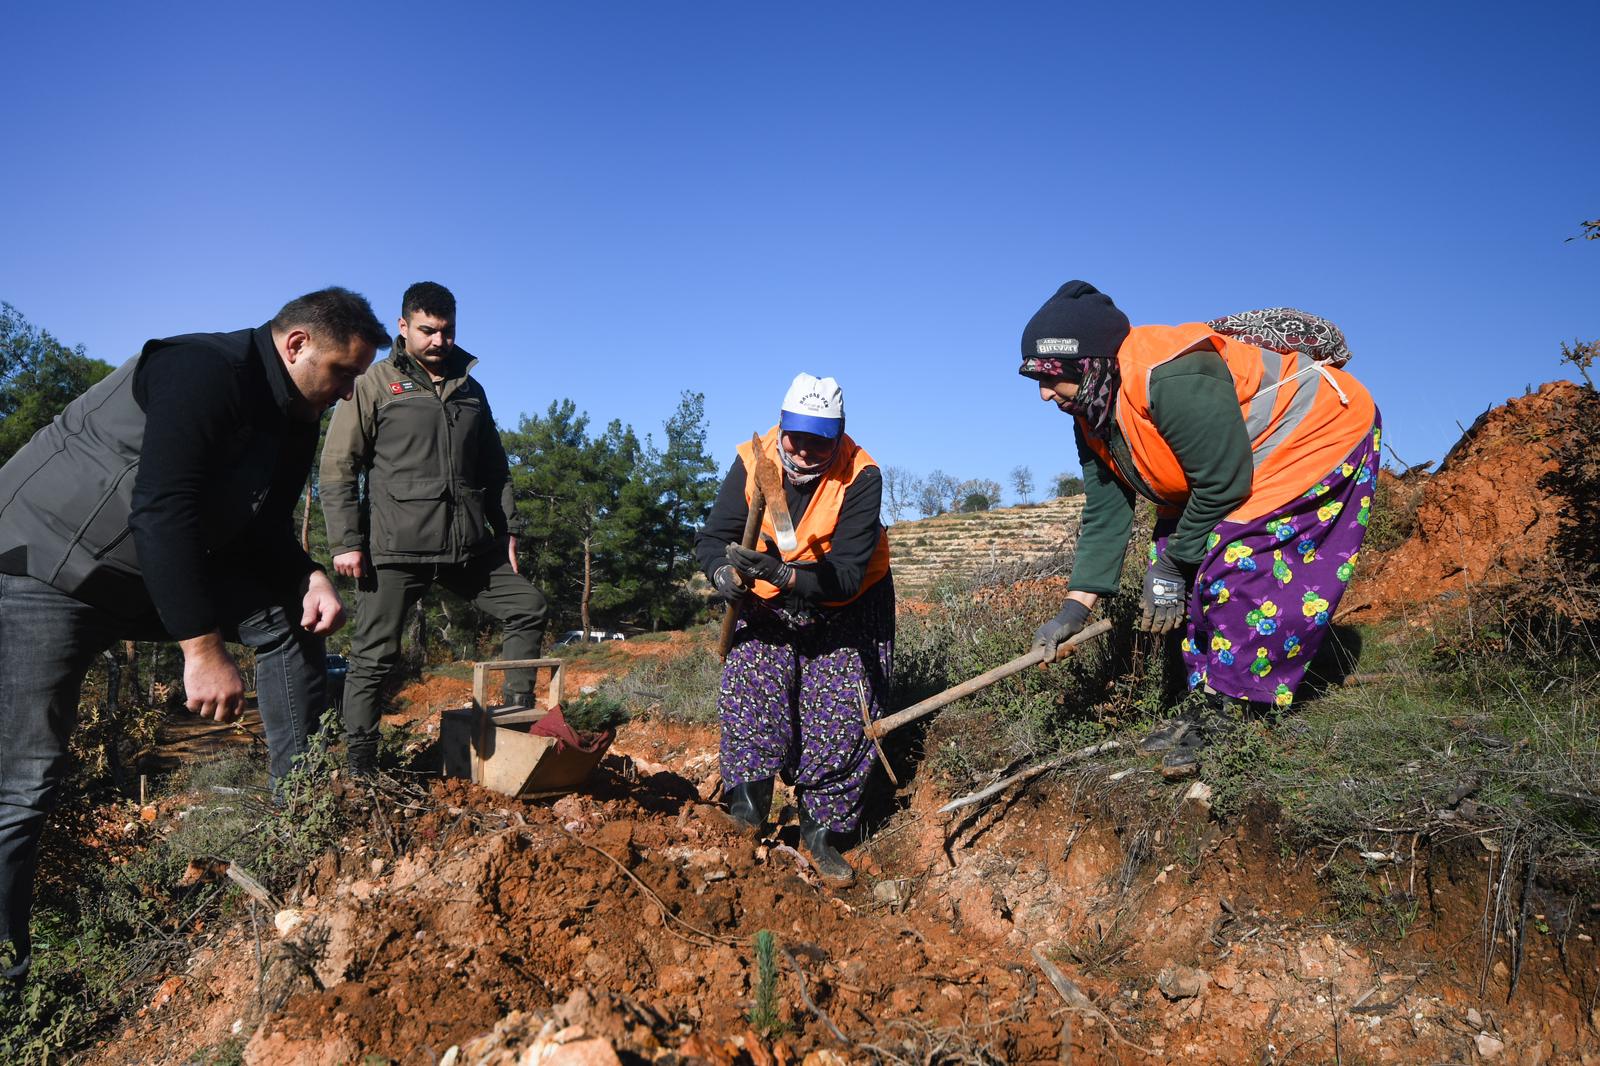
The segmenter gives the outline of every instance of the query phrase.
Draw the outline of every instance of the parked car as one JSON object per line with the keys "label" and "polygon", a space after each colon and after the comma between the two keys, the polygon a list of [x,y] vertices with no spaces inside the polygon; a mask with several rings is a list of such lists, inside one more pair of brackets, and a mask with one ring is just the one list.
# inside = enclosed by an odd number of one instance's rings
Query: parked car
{"label": "parked car", "polygon": [[[621,632],[590,629],[588,638],[590,643],[597,643],[607,641],[620,641],[626,639]],[[582,643],[584,639],[584,634],[582,630],[570,630],[563,633],[555,642],[555,646],[565,646]]]}

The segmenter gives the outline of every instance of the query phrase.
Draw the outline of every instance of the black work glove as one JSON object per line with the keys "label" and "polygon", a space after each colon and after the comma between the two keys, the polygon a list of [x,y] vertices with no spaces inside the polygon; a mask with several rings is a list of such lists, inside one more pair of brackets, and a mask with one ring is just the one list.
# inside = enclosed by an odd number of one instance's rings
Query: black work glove
{"label": "black work glove", "polygon": [[781,589],[787,589],[793,574],[792,568],[776,556],[730,542],[726,550],[726,556],[730,564],[747,580],[761,579],[767,581]]}
{"label": "black work glove", "polygon": [[1054,618],[1040,626],[1035,635],[1032,647],[1035,649],[1044,648],[1054,652],[1060,644],[1082,630],[1090,614],[1090,608],[1076,600],[1068,600],[1062,609]]}
{"label": "black work glove", "polygon": [[719,597],[731,604],[742,599],[748,592],[748,586],[740,583],[735,571],[731,565],[725,564],[718,567],[712,576],[712,582]]}
{"label": "black work glove", "polygon": [[1147,570],[1143,587],[1139,628],[1147,632],[1166,633],[1178,627],[1186,617],[1188,601],[1197,567],[1172,561],[1164,554],[1160,554]]}

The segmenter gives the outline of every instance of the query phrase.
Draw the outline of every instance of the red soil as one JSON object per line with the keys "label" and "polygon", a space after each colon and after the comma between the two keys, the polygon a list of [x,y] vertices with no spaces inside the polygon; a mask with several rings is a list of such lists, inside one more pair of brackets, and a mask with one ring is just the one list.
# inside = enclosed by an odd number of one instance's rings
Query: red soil
{"label": "red soil", "polygon": [[1345,612],[1363,621],[1416,615],[1411,608],[1465,592],[1490,590],[1547,570],[1569,501],[1543,483],[1546,476],[1560,467],[1555,453],[1582,398],[1582,390],[1571,382],[1557,381],[1485,413],[1458,442],[1437,472],[1425,478],[1413,536],[1380,558],[1368,558],[1362,577],[1345,602]]}
{"label": "red soil", "polygon": [[[1153,825],[1125,823],[1041,788],[975,815],[935,816],[940,791],[924,774],[906,811],[853,855],[863,878],[837,895],[821,887],[792,853],[792,823],[760,843],[731,834],[704,803],[716,770],[715,732],[647,722],[628,725],[589,790],[554,801],[515,801],[457,781],[435,781],[423,803],[388,806],[399,854],[378,824],[306,872],[287,936],[268,934],[260,989],[267,1016],[256,1013],[257,968],[248,924],[202,953],[120,1041],[89,1056],[89,1062],[178,1062],[223,1040],[241,1019],[249,1064],[341,1063],[376,1054],[399,1063],[430,1063],[457,1044],[483,1062],[515,1063],[548,1017],[642,1062],[868,1062],[873,1044],[914,1060],[940,1039],[955,1047],[987,1046],[999,1061],[1101,1063],[1334,1061],[1398,1062],[1471,1061],[1480,1032],[1502,1041],[1524,1062],[1577,1061],[1589,1037],[1586,1001],[1596,983],[1589,914],[1577,915],[1560,952],[1553,932],[1530,949],[1515,1000],[1506,1006],[1507,952],[1501,945],[1479,996],[1484,856],[1424,857],[1393,875],[1430,880],[1433,893],[1404,942],[1360,942],[1329,924],[1326,892],[1308,858],[1282,855],[1263,828],[1224,835],[1193,806]],[[779,954],[779,1003],[792,1031],[770,1043],[749,1032],[754,933],[770,929],[793,958]],[[1064,1007],[1030,952],[1041,948],[1114,1024]],[[1169,1000],[1161,975],[1193,979],[1199,994]],[[800,969],[807,994],[851,1042],[844,1046],[802,999]],[[1134,842],[1169,858],[1127,863]]]}

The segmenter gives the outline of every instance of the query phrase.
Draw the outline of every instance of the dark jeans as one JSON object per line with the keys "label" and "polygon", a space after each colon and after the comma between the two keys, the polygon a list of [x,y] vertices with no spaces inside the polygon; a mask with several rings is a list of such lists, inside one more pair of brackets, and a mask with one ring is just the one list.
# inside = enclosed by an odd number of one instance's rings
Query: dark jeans
{"label": "dark jeans", "polygon": [[[353,761],[368,763],[375,757],[379,738],[378,690],[399,660],[402,633],[406,618],[429,587],[437,582],[504,624],[503,657],[510,659],[537,658],[541,648],[547,610],[545,596],[526,579],[513,571],[504,555],[485,555],[462,564],[385,564],[374,567],[374,575],[363,584],[358,603],[342,709],[348,751]],[[507,672],[504,683],[508,692],[523,693],[533,689],[532,671]]]}
{"label": "dark jeans", "polygon": [[[16,951],[18,977],[25,971],[31,951],[29,923],[40,836],[68,767],[67,742],[76,721],[80,689],[92,660],[118,640],[132,636],[108,616],[33,578],[0,574],[0,946],[9,939]],[[324,639],[301,630],[298,593],[281,606],[248,581],[225,584],[218,592],[226,639],[255,649],[258,705],[266,735],[273,782],[288,774],[307,746],[308,720],[326,705]]]}

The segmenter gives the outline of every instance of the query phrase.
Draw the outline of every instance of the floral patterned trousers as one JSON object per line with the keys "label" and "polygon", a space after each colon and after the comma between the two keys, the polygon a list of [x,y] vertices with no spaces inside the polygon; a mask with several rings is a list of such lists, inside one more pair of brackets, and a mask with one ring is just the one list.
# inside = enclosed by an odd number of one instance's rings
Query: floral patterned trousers
{"label": "floral patterned trousers", "polygon": [[719,698],[721,772],[725,789],[778,776],[794,786],[798,801],[809,818],[837,832],[851,832],[857,828],[876,753],[863,731],[862,701],[871,719],[880,717],[888,703],[892,670],[895,601],[892,577],[887,575],[850,604],[838,608],[794,609],[750,597],[744,601],[733,644],[723,668]]}

